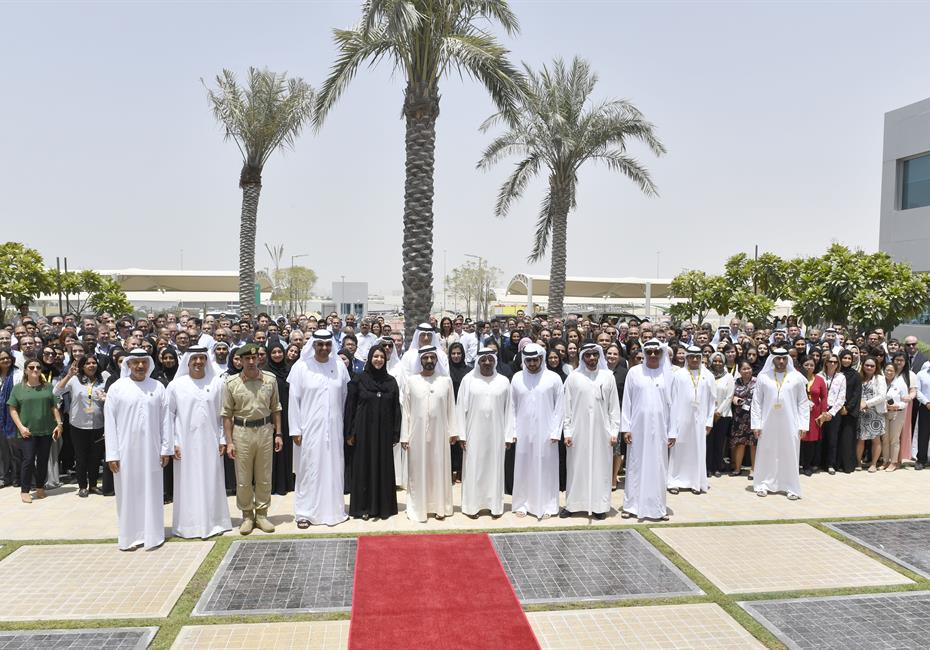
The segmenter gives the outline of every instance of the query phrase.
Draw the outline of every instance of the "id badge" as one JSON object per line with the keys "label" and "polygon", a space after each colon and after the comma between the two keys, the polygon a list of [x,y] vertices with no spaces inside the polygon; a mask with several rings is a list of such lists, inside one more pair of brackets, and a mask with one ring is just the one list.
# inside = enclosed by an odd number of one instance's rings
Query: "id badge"
{"label": "id badge", "polygon": [[746,403],[744,403],[741,405],[741,409],[745,411],[750,411],[751,409],[750,405]]}
{"label": "id badge", "polygon": [[783,405],[781,401],[777,401],[773,406],[774,409],[781,409]]}
{"label": "id badge", "polygon": [[87,414],[93,414],[94,412],[94,407],[92,406],[87,406],[84,408],[84,412]]}

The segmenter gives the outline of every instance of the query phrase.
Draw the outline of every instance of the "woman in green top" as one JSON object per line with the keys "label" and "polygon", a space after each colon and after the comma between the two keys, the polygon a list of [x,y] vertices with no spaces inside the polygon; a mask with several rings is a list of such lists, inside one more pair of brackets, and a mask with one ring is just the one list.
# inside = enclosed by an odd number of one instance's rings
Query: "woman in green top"
{"label": "woman in green top", "polygon": [[42,375],[40,362],[34,359],[28,359],[26,364],[24,381],[14,387],[7,403],[11,417],[18,431],[18,443],[22,453],[22,459],[20,483],[21,487],[21,498],[24,503],[32,503],[30,492],[35,477],[36,498],[44,498],[50,448],[53,440],[59,440],[62,430],[62,418],[53,395],[51,384],[45,381]]}

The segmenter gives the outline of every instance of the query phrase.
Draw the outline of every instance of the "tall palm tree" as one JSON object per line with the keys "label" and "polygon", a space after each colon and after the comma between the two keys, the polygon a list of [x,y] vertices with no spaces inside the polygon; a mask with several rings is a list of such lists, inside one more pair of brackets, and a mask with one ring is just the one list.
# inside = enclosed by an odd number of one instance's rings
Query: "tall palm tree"
{"label": "tall palm tree", "polygon": [[520,91],[520,73],[506,58],[507,51],[481,24],[496,20],[509,35],[518,31],[518,23],[506,0],[368,0],[363,3],[361,20],[353,29],[333,31],[339,54],[317,98],[316,119],[319,125],[353,78],[362,62],[373,64],[384,58],[392,60],[395,68],[404,74],[406,82],[403,110],[406,126],[405,144],[406,150],[404,212],[403,273],[405,328],[408,338],[416,325],[428,317],[432,304],[432,247],[435,140],[435,126],[439,113],[439,80],[448,73],[455,72],[477,79],[484,85],[501,112],[511,114]]}
{"label": "tall palm tree", "polygon": [[315,96],[312,87],[299,78],[287,78],[285,73],[279,74],[263,69],[249,68],[247,86],[239,87],[232,71],[224,70],[216,79],[217,89],[208,89],[208,95],[215,117],[225,128],[225,138],[235,142],[242,156],[243,162],[239,182],[242,194],[239,265],[239,297],[241,314],[253,314],[255,307],[255,247],[257,212],[262,183],[261,175],[265,164],[273,152],[283,147],[292,147],[304,124],[312,117]]}
{"label": "tall palm tree", "polygon": [[560,58],[555,60],[551,71],[545,66],[537,73],[524,63],[527,90],[517,111],[509,114],[501,112],[488,119],[482,126],[484,132],[498,124],[504,124],[508,131],[494,139],[484,153],[477,167],[485,169],[510,155],[520,155],[522,159],[500,189],[495,208],[497,216],[505,216],[515,200],[521,197],[529,181],[544,169],[548,172],[549,187],[542,203],[529,262],[539,261],[545,255],[551,235],[552,245],[549,290],[549,316],[558,318],[562,316],[565,287],[567,215],[575,208],[579,168],[588,161],[598,161],[635,182],[646,195],[657,195],[656,188],[647,169],[627,153],[627,140],[641,140],[657,157],[666,151],[654,132],[654,128],[633,104],[625,100],[595,102],[590,98],[598,79],[587,62],[576,57],[568,68]]}

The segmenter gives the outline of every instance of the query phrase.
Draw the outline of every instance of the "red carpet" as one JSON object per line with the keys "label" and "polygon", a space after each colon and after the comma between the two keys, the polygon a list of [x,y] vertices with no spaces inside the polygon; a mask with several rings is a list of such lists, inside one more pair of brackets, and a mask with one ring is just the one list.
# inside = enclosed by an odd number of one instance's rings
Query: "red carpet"
{"label": "red carpet", "polygon": [[363,536],[358,541],[349,643],[349,650],[503,650],[536,650],[540,647],[498,558],[489,537],[483,534]]}

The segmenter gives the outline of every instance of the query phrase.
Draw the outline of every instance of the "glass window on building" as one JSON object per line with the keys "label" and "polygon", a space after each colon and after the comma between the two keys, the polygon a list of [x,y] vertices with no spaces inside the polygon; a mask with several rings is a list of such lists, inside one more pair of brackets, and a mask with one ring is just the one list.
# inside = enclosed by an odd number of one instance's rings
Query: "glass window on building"
{"label": "glass window on building", "polygon": [[930,206],[930,153],[902,162],[902,186],[901,209],[909,209]]}

